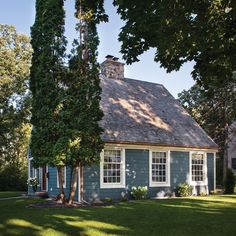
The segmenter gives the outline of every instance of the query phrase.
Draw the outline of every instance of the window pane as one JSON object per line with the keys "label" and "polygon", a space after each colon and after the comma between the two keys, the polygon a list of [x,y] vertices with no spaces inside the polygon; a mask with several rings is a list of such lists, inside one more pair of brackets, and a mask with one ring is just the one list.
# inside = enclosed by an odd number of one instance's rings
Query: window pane
{"label": "window pane", "polygon": [[120,183],[121,175],[121,151],[119,150],[104,150],[104,158],[103,169],[108,171],[104,172],[106,171],[103,172],[104,176],[104,183]]}
{"label": "window pane", "polygon": [[202,154],[192,154],[192,181],[203,181],[204,177],[203,166],[204,168],[204,155]]}
{"label": "window pane", "polygon": [[167,153],[165,152],[152,152],[152,181],[155,182],[166,182],[167,178],[166,179],[167,171],[166,173],[167,159]]}

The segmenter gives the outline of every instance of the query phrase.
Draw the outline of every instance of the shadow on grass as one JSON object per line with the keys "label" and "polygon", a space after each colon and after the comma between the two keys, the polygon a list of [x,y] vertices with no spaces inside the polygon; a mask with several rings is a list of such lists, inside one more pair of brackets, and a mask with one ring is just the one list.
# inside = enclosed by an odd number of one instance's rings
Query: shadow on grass
{"label": "shadow on grass", "polygon": [[34,209],[26,208],[25,206],[37,200],[28,199],[26,200],[5,201],[5,206],[0,202],[1,213],[0,218],[0,235],[30,235],[34,236],[39,235],[111,235],[183,235],[235,235],[236,229],[235,223],[236,211],[236,204],[231,202],[219,201],[213,199],[205,201],[194,199],[177,199],[155,200],[137,201],[125,203],[121,203],[117,205],[100,208],[72,209]]}

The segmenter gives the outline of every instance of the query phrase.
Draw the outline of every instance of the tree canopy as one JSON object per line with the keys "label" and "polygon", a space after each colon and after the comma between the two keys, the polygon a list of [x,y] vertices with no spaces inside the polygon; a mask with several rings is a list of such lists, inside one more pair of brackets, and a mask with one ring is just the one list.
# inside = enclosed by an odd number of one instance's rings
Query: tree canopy
{"label": "tree canopy", "polygon": [[187,1],[177,0],[164,1],[160,0],[152,0],[142,1],[136,0],[130,1],[114,0],[114,4],[118,7],[118,12],[125,23],[120,32],[119,39],[122,43],[121,51],[125,60],[130,64],[139,60],[137,57],[150,48],[156,49],[154,60],[159,63],[169,72],[177,70],[187,61],[195,61],[195,66],[192,72],[193,78],[208,89],[214,85],[221,86],[228,83],[228,80],[232,80],[232,73],[236,70],[235,60],[236,62],[236,23],[235,18],[236,12],[235,1],[227,0],[191,0]]}

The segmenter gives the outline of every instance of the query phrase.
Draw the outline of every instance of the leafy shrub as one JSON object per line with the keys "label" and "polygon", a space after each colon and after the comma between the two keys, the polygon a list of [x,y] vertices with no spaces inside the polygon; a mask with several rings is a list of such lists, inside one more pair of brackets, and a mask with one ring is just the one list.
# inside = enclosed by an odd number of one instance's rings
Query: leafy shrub
{"label": "leafy shrub", "polygon": [[14,164],[9,164],[3,167],[0,171],[0,191],[26,191],[27,189],[27,167],[20,168],[20,167]]}
{"label": "leafy shrub", "polygon": [[200,196],[207,196],[207,193],[205,192],[200,192]]}
{"label": "leafy shrub", "polygon": [[187,183],[184,183],[180,184],[177,188],[177,193],[179,197],[184,197],[191,196],[192,194],[193,187],[191,186]]}
{"label": "leafy shrub", "polygon": [[106,202],[110,202],[109,203],[113,202],[113,199],[109,197],[107,197],[103,200]]}
{"label": "leafy shrub", "polygon": [[229,194],[234,193],[235,181],[236,181],[235,178],[234,174],[231,169],[229,169],[227,170],[226,179],[224,185],[225,189],[224,193],[225,193]]}
{"label": "leafy shrub", "polygon": [[132,189],[131,193],[132,197],[136,200],[145,199],[147,196],[148,189],[147,186],[139,186],[137,187],[133,186]]}
{"label": "leafy shrub", "polygon": [[216,190],[211,190],[210,193],[212,195],[217,195],[218,194]]}

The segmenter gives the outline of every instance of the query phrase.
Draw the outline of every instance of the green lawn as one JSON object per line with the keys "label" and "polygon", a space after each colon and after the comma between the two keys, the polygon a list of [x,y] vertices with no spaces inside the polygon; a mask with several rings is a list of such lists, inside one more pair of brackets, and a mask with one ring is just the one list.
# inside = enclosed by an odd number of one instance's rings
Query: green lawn
{"label": "green lawn", "polygon": [[20,195],[26,193],[27,192],[12,191],[2,191],[4,192],[0,192],[0,199],[3,198],[13,197],[22,196]]}
{"label": "green lawn", "polygon": [[228,195],[224,196],[217,196],[174,199],[152,200],[127,202],[107,207],[99,208],[73,209],[31,209],[25,207],[32,202],[43,200],[31,199],[22,199],[6,200],[0,201],[0,235],[28,235],[32,236],[37,235],[89,235],[93,236],[100,235],[133,235],[137,236],[166,235],[182,236],[187,235],[207,235],[221,236],[225,235],[230,236],[236,235],[236,195]]}

